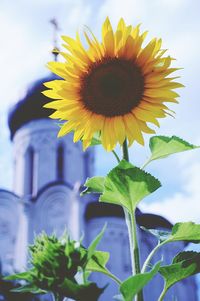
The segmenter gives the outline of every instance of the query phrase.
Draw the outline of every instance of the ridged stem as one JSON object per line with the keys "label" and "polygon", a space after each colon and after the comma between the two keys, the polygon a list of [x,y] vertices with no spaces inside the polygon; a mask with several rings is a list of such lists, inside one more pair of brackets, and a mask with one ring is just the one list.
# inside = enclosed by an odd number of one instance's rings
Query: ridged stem
{"label": "ridged stem", "polygon": [[[135,212],[131,212],[131,214],[128,212],[126,208],[124,208],[124,210],[126,222],[128,229],[129,238],[130,250],[131,259],[132,269],[132,273],[133,275],[141,273],[140,272],[140,257],[138,244],[137,233],[137,228],[136,223]],[[126,159],[124,160],[129,161],[129,156],[128,151],[127,140],[125,140],[122,147],[123,151],[123,159]],[[143,297],[143,293],[141,290],[136,297],[136,301],[144,301]]]}

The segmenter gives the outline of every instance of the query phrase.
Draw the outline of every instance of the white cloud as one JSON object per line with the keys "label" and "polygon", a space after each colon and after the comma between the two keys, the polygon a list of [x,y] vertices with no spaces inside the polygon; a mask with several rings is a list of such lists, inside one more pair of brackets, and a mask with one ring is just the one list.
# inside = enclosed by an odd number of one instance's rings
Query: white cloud
{"label": "white cloud", "polygon": [[[148,203],[148,200],[140,205],[141,209],[146,212],[152,213],[159,214],[167,218],[172,222],[187,221],[191,221],[200,222],[200,184],[199,186],[200,180],[200,163],[197,159],[195,163],[195,159],[189,161],[186,164],[182,164],[182,170],[183,170],[182,174],[183,182],[181,187],[177,187],[177,192],[160,200],[153,203]],[[180,177],[181,173],[176,169],[172,168],[172,174],[175,173],[175,176]]]}

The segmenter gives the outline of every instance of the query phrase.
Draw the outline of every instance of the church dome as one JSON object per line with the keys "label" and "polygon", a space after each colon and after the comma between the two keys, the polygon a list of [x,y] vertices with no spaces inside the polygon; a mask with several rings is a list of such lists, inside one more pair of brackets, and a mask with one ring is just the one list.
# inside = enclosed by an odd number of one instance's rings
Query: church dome
{"label": "church dome", "polygon": [[30,85],[24,98],[21,99],[12,109],[9,114],[8,122],[11,134],[11,139],[13,138],[17,130],[30,121],[37,119],[47,118],[53,111],[54,110],[43,108],[43,105],[48,102],[48,98],[41,93],[43,91],[46,89],[43,83],[54,79],[58,79],[59,78],[54,75],[53,74],[46,77],[39,79]]}

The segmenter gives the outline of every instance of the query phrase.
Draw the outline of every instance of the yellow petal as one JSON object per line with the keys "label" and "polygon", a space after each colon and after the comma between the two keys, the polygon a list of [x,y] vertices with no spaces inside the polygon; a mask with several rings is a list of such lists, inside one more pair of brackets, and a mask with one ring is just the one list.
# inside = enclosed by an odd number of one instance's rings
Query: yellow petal
{"label": "yellow petal", "polygon": [[53,99],[57,99],[61,98],[55,90],[46,90],[42,92],[42,94],[48,97]]}
{"label": "yellow petal", "polygon": [[105,54],[111,57],[113,57],[115,53],[115,43],[113,31],[108,31],[105,35],[104,40]]}
{"label": "yellow petal", "polygon": [[151,112],[145,110],[138,107],[136,108],[132,111],[135,116],[136,116],[136,118],[145,122],[149,122],[153,123],[159,127],[159,124],[157,120],[151,113]]}
{"label": "yellow petal", "polygon": [[120,144],[121,145],[122,145],[125,139],[125,127],[123,119],[123,117],[119,116],[115,116],[114,119],[114,128],[116,137]]}
{"label": "yellow petal", "polygon": [[61,128],[58,134],[58,137],[61,137],[67,134],[73,130],[76,125],[76,123],[69,121],[65,123]]}
{"label": "yellow petal", "polygon": [[[47,103],[42,107],[46,108],[55,109],[59,109],[65,106],[66,104],[66,100],[55,100],[57,101],[52,101],[48,103]],[[72,102],[74,105],[74,101]],[[69,102],[70,103],[71,105],[71,102]]]}
{"label": "yellow petal", "polygon": [[144,96],[151,97],[157,97],[174,98],[179,97],[179,94],[173,91],[166,89],[146,89],[144,93]]}
{"label": "yellow petal", "polygon": [[102,144],[107,151],[111,151],[114,147],[116,143],[117,142],[113,140],[111,129],[111,122],[112,118],[105,118],[104,123],[103,129],[101,133],[101,136]]}
{"label": "yellow petal", "polygon": [[142,50],[137,59],[137,63],[141,66],[144,66],[146,62],[150,59],[154,51],[156,44],[156,39],[154,39]]}
{"label": "yellow petal", "polygon": [[140,120],[137,120],[137,122],[140,128],[144,133],[152,134],[156,133],[154,132],[156,131],[148,127],[146,123]]}
{"label": "yellow petal", "polygon": [[133,114],[129,113],[124,116],[124,121],[127,129],[132,137],[133,142],[135,140],[142,145],[144,145],[144,140],[141,131],[137,122],[137,120]]}

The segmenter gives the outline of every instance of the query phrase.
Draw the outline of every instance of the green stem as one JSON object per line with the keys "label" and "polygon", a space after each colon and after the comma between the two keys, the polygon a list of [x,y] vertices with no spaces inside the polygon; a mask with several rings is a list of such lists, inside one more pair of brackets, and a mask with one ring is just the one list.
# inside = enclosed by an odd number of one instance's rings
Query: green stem
{"label": "green stem", "polygon": [[119,286],[122,284],[121,280],[111,273],[109,272],[105,273],[105,274],[115,281]]}
{"label": "green stem", "polygon": [[166,244],[166,241],[162,241],[164,242],[158,244],[151,252],[148,256],[143,265],[141,272],[142,273],[146,272],[146,270],[149,265],[152,258],[159,248],[165,244]]}
{"label": "green stem", "polygon": [[112,153],[113,153],[115,157],[119,164],[120,160],[120,159],[116,152],[113,150],[112,149]]}
{"label": "green stem", "polygon": [[[131,258],[132,270],[132,274],[134,275],[140,273],[140,257],[138,244],[137,233],[137,229],[135,217],[135,213],[134,211],[130,214],[124,207],[124,210],[126,222],[128,229],[129,238],[130,250]],[[123,144],[123,159],[126,159],[124,160],[129,161],[129,156],[128,151],[127,140],[125,140]],[[142,289],[141,291],[136,297],[136,301],[143,301],[143,294]]]}
{"label": "green stem", "polygon": [[166,285],[165,285],[163,290],[160,296],[159,297],[158,301],[164,301],[164,298],[167,292],[167,290]]}
{"label": "green stem", "polygon": [[132,232],[133,246],[133,250],[135,262],[135,274],[139,274],[140,272],[140,258],[138,242],[137,237],[137,229],[135,217],[135,213],[131,214],[131,228]]}
{"label": "green stem", "polygon": [[55,301],[64,301],[65,298],[62,296],[61,296],[57,293],[51,293],[52,297],[52,300]]}
{"label": "green stem", "polygon": [[87,279],[86,274],[84,269],[83,271],[83,275],[82,273],[83,277],[83,283],[86,284],[87,283]]}
{"label": "green stem", "polygon": [[151,159],[148,159],[140,168],[140,169],[144,169],[151,161]]}
{"label": "green stem", "polygon": [[129,157],[128,150],[127,141],[125,138],[125,140],[122,147],[123,147],[123,159],[126,159],[124,160],[129,161]]}

